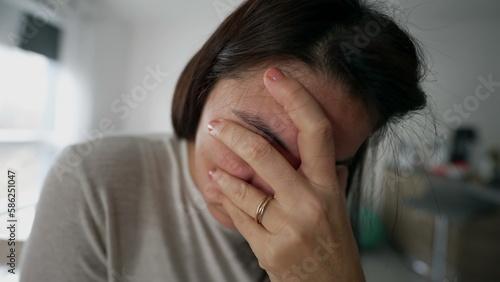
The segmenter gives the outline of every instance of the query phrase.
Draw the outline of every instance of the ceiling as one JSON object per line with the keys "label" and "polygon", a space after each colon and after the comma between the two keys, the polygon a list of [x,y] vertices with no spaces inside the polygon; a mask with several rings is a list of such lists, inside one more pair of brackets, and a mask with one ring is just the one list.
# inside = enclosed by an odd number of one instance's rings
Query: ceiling
{"label": "ceiling", "polygon": [[[216,14],[214,4],[226,5],[226,7],[234,7],[243,0],[96,0],[103,3],[111,9],[128,20],[133,21],[152,21],[173,22],[184,19],[190,15],[201,12]],[[406,14],[410,14],[410,20],[441,21],[447,22],[451,20],[499,20],[500,8],[500,1],[496,0],[386,0],[386,2],[392,3],[398,8],[402,8]]]}
{"label": "ceiling", "polygon": [[193,14],[202,11],[204,11],[215,14],[215,10],[212,3],[216,1],[233,2],[237,0],[97,0],[105,3],[105,5],[127,20],[130,21],[162,22],[173,23],[184,20]]}

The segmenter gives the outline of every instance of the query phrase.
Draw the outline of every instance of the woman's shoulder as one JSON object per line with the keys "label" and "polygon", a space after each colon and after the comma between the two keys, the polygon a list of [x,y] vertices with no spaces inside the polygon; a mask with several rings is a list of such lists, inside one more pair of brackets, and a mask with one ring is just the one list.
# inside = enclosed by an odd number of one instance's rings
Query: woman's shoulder
{"label": "woman's shoulder", "polygon": [[183,141],[170,134],[154,134],[149,135],[122,135],[108,136],[79,143],[67,147],[60,155],[54,166],[57,172],[56,177],[63,178],[64,174],[76,171],[85,176],[86,179],[95,184],[100,184],[114,182],[132,181],[134,182],[139,181],[143,174],[145,167],[163,165],[167,164],[171,159],[168,154],[172,154],[172,147],[176,153]]}
{"label": "woman's shoulder", "polygon": [[68,149],[76,151],[81,158],[85,158],[89,160],[97,160],[103,157],[108,157],[127,156],[128,153],[135,153],[142,146],[148,146],[157,147],[161,142],[162,144],[182,142],[175,137],[169,134],[149,134],[147,135],[113,135],[89,140],[69,146]]}

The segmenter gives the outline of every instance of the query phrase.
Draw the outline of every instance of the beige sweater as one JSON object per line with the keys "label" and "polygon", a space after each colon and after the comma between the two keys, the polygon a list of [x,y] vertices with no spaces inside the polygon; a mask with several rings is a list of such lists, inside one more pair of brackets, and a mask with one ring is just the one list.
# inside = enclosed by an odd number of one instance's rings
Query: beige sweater
{"label": "beige sweater", "polygon": [[190,175],[188,161],[187,142],[166,135],[135,137],[117,136],[80,144],[68,148],[57,160],[46,180],[37,209],[34,225],[23,256],[20,269],[22,282],[45,281],[58,282],[85,281],[267,281],[266,273],[259,267],[258,262],[244,238],[236,231],[221,226],[210,214]]}

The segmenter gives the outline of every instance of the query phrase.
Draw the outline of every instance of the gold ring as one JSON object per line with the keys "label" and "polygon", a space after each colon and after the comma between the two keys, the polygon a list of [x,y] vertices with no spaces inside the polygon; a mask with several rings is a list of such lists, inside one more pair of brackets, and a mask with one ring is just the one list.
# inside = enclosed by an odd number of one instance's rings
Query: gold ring
{"label": "gold ring", "polygon": [[261,224],[263,215],[266,207],[267,205],[273,198],[272,196],[266,196],[262,202],[260,204],[257,209],[255,219],[258,224]]}

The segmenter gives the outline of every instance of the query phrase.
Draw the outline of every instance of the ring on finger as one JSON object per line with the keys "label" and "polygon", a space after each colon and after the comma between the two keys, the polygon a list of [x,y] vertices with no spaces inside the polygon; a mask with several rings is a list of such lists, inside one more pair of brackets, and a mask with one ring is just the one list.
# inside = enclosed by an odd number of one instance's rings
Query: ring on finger
{"label": "ring on finger", "polygon": [[263,200],[259,205],[257,209],[255,219],[258,224],[262,224],[262,220],[264,213],[265,209],[267,205],[273,198],[272,196],[266,196]]}

